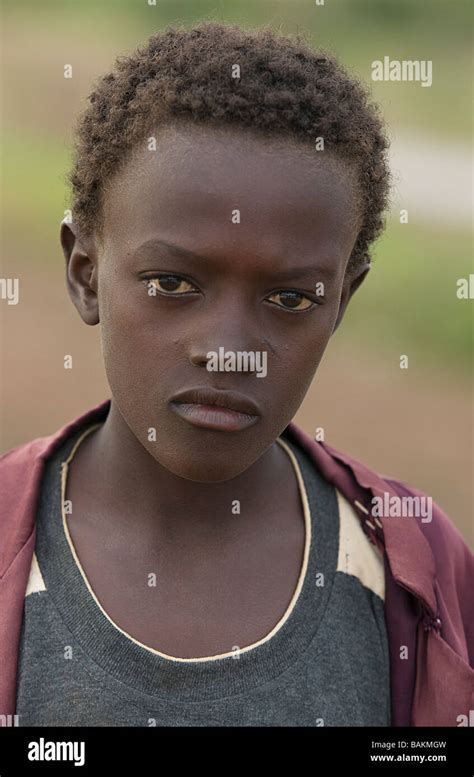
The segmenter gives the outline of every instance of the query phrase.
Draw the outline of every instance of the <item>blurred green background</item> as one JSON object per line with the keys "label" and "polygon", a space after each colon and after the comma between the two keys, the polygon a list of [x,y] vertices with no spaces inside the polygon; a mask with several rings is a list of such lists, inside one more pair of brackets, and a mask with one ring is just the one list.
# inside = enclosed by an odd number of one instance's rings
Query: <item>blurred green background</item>
{"label": "blurred green background", "polygon": [[[269,24],[285,33],[303,32],[312,44],[333,51],[349,69],[368,83],[388,122],[394,175],[393,200],[385,234],[375,247],[373,269],[354,299],[341,328],[334,337],[296,421],[309,432],[323,425],[328,443],[349,452],[375,468],[425,490],[439,502],[472,545],[472,487],[473,438],[472,427],[472,302],[456,298],[457,280],[473,273],[471,220],[472,64],[472,3],[465,0],[327,0],[320,6],[313,0],[157,0],[154,6],[143,0],[75,0],[47,1],[3,0],[2,7],[2,199],[1,203],[2,277],[20,278],[20,305],[0,305],[2,390],[1,450],[56,429],[75,415],[109,395],[101,360],[98,330],[83,326],[67,297],[58,231],[69,200],[64,178],[68,170],[74,118],[83,108],[94,80],[113,65],[113,60],[165,25],[213,19],[254,27]],[[371,82],[371,62],[383,58],[433,61],[433,86],[424,89],[419,83]],[[76,369],[63,370],[63,356],[72,352]],[[409,370],[399,370],[400,354],[409,355]],[[399,224],[399,208],[408,208],[408,224]],[[65,63],[73,66],[72,80],[62,77]]]}

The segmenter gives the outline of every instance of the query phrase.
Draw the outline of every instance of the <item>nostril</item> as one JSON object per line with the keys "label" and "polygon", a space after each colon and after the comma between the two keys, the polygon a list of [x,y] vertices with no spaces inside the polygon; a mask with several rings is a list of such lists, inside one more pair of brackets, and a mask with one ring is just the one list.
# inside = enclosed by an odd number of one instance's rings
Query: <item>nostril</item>
{"label": "nostril", "polygon": [[189,358],[190,361],[193,366],[203,367],[207,367],[208,362],[210,358],[205,354],[191,354]]}

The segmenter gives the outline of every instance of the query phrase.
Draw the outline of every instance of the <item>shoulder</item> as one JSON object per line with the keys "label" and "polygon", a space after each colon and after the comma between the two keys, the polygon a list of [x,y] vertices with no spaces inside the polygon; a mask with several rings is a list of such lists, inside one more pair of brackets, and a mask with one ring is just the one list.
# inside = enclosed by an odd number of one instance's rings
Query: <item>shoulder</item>
{"label": "shoulder", "polygon": [[474,556],[461,534],[450,517],[445,513],[440,505],[434,500],[432,496],[421,490],[402,481],[389,477],[383,476],[383,481],[394,490],[401,499],[405,499],[407,508],[414,504],[415,511],[417,504],[421,506],[417,522],[434,555],[443,565],[464,562],[472,569],[474,562]]}
{"label": "shoulder", "polygon": [[49,436],[39,437],[10,449],[0,456],[0,579],[24,547],[28,547],[34,531],[36,506],[40,491],[45,462],[69,436],[79,430],[86,424],[104,419],[108,411],[110,400],[106,400],[64,426]]}
{"label": "shoulder", "polygon": [[343,464],[344,468],[349,468],[355,483],[362,488],[371,492],[370,511],[371,516],[379,517],[386,524],[393,518],[408,519],[405,523],[407,537],[412,533],[407,528],[416,526],[428,543],[438,566],[461,564],[458,573],[466,563],[471,572],[474,561],[474,556],[453,521],[431,495],[420,489],[399,479],[379,473],[346,454],[324,445],[326,452],[334,459]]}
{"label": "shoulder", "polygon": [[16,500],[21,497],[30,481],[35,478],[35,473],[40,466],[49,443],[49,438],[37,438],[12,448],[0,456],[0,492],[2,496],[0,508],[0,518],[4,518],[12,499]]}
{"label": "shoulder", "polygon": [[48,438],[39,438],[15,447],[0,456],[0,580],[5,575],[15,559],[23,549],[29,547],[34,526],[34,517],[44,459],[44,453],[48,446]]}
{"label": "shoulder", "polygon": [[380,524],[390,548],[389,559],[393,570],[398,572],[401,579],[406,577],[408,570],[413,581],[431,575],[431,568],[436,577],[438,587],[455,593],[465,601],[473,585],[474,571],[474,556],[453,522],[431,495],[401,480],[382,474],[347,454],[334,448],[326,443],[313,440],[293,422],[287,429],[287,433],[304,447],[325,478],[334,484],[354,510],[358,511],[358,519],[376,538],[375,526]]}
{"label": "shoulder", "polygon": [[36,462],[40,463],[51,455],[62,442],[77,431],[94,422],[103,421],[107,414],[110,404],[110,400],[106,400],[72,420],[54,432],[46,436],[38,437],[30,441],[17,445],[0,455],[0,479],[6,478],[23,470],[27,473],[31,472],[31,467]]}

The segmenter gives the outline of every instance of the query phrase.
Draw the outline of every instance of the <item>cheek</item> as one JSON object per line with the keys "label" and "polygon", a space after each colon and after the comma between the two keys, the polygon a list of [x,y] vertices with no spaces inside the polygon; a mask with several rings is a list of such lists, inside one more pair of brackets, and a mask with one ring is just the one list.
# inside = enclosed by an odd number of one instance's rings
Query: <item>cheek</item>
{"label": "cheek", "polygon": [[101,342],[105,369],[112,392],[117,399],[129,395],[131,399],[141,396],[145,401],[149,386],[156,386],[157,376],[166,348],[167,339],[161,336],[159,324],[151,314],[145,288],[140,283],[128,282],[119,282],[115,279],[105,278],[100,286],[99,303]]}
{"label": "cheek", "polygon": [[[182,464],[174,462],[173,430],[169,426],[170,419],[164,410],[168,390],[169,368],[175,358],[173,345],[160,329],[159,322],[147,311],[146,290],[142,295],[130,292],[120,293],[114,288],[111,294],[104,293],[100,319],[101,339],[104,366],[113,399],[127,425],[137,439],[155,460],[171,471],[180,472]],[[150,432],[155,429],[156,441],[150,440]]]}
{"label": "cheek", "polygon": [[325,310],[324,315],[312,317],[310,325],[300,328],[294,332],[290,342],[282,346],[280,354],[280,360],[276,369],[278,373],[275,377],[275,383],[278,387],[278,395],[282,405],[282,409],[293,416],[299,408],[309,388],[323,356],[330,338],[334,324],[334,316]]}

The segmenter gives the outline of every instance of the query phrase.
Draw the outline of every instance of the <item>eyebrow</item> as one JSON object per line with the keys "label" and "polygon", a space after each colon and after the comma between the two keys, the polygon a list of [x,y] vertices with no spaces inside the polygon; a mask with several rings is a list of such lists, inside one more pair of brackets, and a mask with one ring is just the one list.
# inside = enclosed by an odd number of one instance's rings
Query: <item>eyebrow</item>
{"label": "eyebrow", "polygon": [[[195,262],[211,264],[213,262],[209,258],[198,254],[192,251],[168,242],[156,239],[151,239],[140,245],[134,252],[134,257],[146,252],[163,248],[178,258]],[[299,267],[286,268],[272,273],[273,277],[277,278],[282,281],[296,277],[316,279],[322,276],[331,277],[333,274],[333,269],[329,267],[317,267],[316,264]]]}

